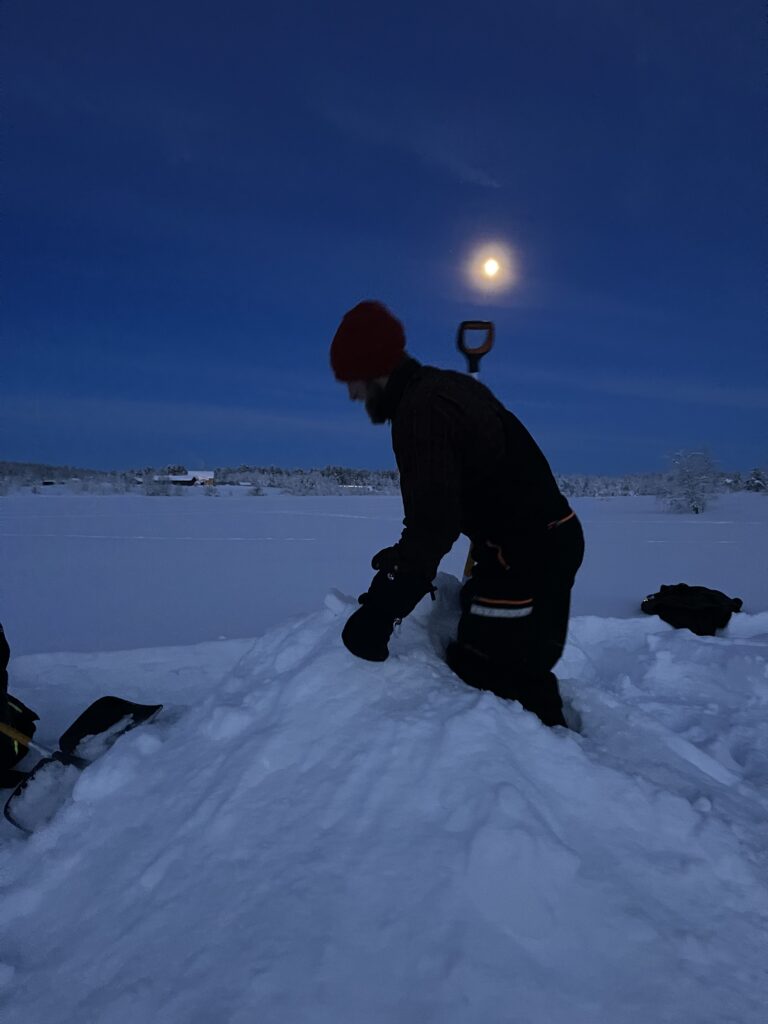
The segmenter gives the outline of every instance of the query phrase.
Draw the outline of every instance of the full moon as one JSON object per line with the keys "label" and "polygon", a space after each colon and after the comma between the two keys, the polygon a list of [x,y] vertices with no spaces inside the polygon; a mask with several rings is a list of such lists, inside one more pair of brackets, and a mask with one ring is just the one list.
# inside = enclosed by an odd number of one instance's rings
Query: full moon
{"label": "full moon", "polygon": [[517,253],[510,245],[500,241],[487,240],[479,243],[469,252],[464,269],[469,284],[479,292],[487,294],[500,293],[516,285],[519,280],[519,263]]}

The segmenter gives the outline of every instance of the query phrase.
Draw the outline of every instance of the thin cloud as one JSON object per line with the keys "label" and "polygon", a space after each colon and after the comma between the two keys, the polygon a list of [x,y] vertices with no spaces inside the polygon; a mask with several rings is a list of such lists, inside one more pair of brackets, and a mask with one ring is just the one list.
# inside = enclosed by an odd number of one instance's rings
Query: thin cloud
{"label": "thin cloud", "polygon": [[455,137],[462,134],[448,122],[436,119],[428,124],[407,123],[406,119],[396,125],[391,117],[370,113],[364,114],[347,106],[333,104],[318,107],[322,117],[344,133],[370,145],[409,153],[429,165],[448,173],[452,177],[464,183],[486,188],[498,189],[502,187],[500,182],[484,169],[466,160],[460,152],[461,144]]}
{"label": "thin cloud", "polygon": [[74,425],[87,425],[94,430],[108,425],[111,432],[129,435],[136,433],[147,435],[167,433],[175,437],[189,433],[233,431],[246,435],[260,436],[264,431],[332,434],[349,432],[349,418],[341,416],[330,417],[324,414],[282,414],[251,407],[209,403],[149,400],[86,398],[67,398],[47,395],[43,397],[12,397],[3,402],[0,412],[0,427],[5,438],[9,435],[12,426],[17,434],[23,428],[50,428],[59,425],[64,429]]}
{"label": "thin cloud", "polygon": [[644,377],[600,374],[596,375],[565,371],[555,371],[543,369],[520,368],[505,376],[508,383],[520,383],[524,381],[608,395],[612,397],[636,398],[652,401],[666,401],[724,408],[765,410],[768,406],[768,388],[737,385],[720,385],[688,380],[680,374],[673,378],[666,374],[662,377]]}

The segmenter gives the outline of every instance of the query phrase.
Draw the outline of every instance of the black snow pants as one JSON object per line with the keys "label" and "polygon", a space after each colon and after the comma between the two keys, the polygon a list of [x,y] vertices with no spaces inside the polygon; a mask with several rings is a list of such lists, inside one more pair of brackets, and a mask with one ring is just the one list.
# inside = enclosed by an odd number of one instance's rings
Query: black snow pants
{"label": "black snow pants", "polygon": [[474,543],[472,552],[475,563],[471,576],[462,589],[461,600],[462,613],[456,641],[449,645],[446,656],[449,666],[464,681],[475,688],[492,691],[500,697],[518,701],[548,725],[565,725],[557,679],[552,670],[561,656],[565,645],[570,607],[570,593],[584,554],[584,539],[581,525],[574,513],[558,523],[553,524],[538,538],[519,539],[500,544],[490,539]]}

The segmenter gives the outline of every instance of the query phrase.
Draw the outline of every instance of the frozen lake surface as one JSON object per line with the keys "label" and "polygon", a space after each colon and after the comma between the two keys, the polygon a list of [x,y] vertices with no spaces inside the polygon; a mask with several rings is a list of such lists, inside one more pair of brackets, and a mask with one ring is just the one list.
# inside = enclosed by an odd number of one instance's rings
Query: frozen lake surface
{"label": "frozen lake surface", "polygon": [[[24,494],[0,498],[0,617],[13,640],[14,652],[117,650],[254,636],[292,616],[314,612],[332,586],[356,595],[370,585],[370,556],[399,537],[402,515],[400,497],[250,497],[244,489],[234,488],[219,497],[206,497],[200,488],[177,497],[40,495]],[[746,610],[768,610],[768,500],[758,494],[725,495],[704,515],[679,516],[661,511],[653,498],[580,499],[573,502],[586,530],[587,554],[574,591],[574,615],[636,616],[642,597],[665,583],[687,582],[713,587],[744,598]],[[462,538],[444,560],[442,570],[460,577],[468,547]]]}

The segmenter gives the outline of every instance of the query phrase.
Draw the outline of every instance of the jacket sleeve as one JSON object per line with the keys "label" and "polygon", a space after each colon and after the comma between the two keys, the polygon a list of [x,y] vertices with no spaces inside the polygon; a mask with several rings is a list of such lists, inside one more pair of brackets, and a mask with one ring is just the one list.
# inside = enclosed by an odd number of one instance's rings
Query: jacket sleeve
{"label": "jacket sleeve", "polygon": [[408,420],[408,425],[393,436],[393,444],[400,474],[400,483],[404,509],[404,529],[397,547],[401,568],[431,581],[436,574],[440,560],[449,551],[461,532],[461,471],[455,411],[450,402],[435,397],[414,411]]}

